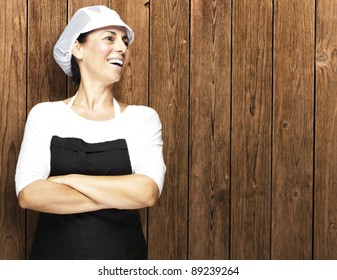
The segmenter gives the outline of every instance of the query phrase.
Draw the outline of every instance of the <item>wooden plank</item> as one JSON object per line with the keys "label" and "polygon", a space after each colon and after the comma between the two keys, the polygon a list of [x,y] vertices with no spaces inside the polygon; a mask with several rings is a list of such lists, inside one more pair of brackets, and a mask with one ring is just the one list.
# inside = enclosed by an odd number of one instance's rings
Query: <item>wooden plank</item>
{"label": "wooden plank", "polygon": [[[108,7],[109,5],[109,0],[68,0],[68,19],[66,22],[68,22],[77,10],[83,7],[98,5],[104,5]],[[71,78],[68,78],[68,95],[66,96],[72,96],[76,93],[77,89],[77,86],[73,83],[72,82]],[[65,22],[63,28],[67,25],[66,24]]]}
{"label": "wooden plank", "polygon": [[[28,18],[29,22],[28,29],[28,92],[27,101],[29,110],[36,104],[43,101],[52,101],[64,99],[66,96],[66,76],[53,58],[53,48],[59,36],[65,27],[67,12],[67,0],[56,0],[54,1],[44,0],[38,1],[28,1]],[[29,257],[33,235],[35,230],[37,215],[35,211],[28,211],[27,220],[27,254]]]}
{"label": "wooden plank", "polygon": [[314,21],[315,1],[299,0],[282,1],[276,0],[274,8],[275,13],[274,38],[274,113],[273,136],[272,191],[272,259],[311,259],[312,255],[313,203],[313,130],[314,86]]}
{"label": "wooden plank", "polygon": [[0,246],[0,259],[25,259],[25,212],[19,208],[16,196],[15,189],[14,179],[16,164],[21,142],[26,114],[26,99],[25,95],[26,89],[26,26],[27,22],[26,15],[26,0],[10,1],[1,0],[0,3],[0,57],[1,61],[0,66],[0,157]]}
{"label": "wooden plank", "polygon": [[337,4],[336,0],[325,1],[317,0],[316,29],[316,98],[317,102],[316,107],[315,171],[315,218],[314,222],[315,226],[314,237],[314,259],[337,259],[337,208],[336,204],[337,196],[336,188],[337,182],[337,175],[336,171],[337,161],[337,129],[336,122],[337,100],[336,92],[337,82],[336,58],[337,40],[336,32],[337,28],[337,20],[336,16]]}
{"label": "wooden plank", "polygon": [[231,165],[232,169],[231,192],[232,196],[231,227],[231,259],[270,259],[270,216],[271,150],[271,114],[272,90],[272,0],[247,0],[245,1],[234,1],[233,10],[233,40],[232,53],[233,57],[232,104],[232,158]]}
{"label": "wooden plank", "polygon": [[230,105],[231,69],[231,1],[216,1],[199,0],[191,2],[191,37],[190,80],[190,178],[189,205],[189,246],[188,259],[229,259],[229,222],[230,218],[229,203],[230,151]]}
{"label": "wooden plank", "polygon": [[68,0],[68,21],[69,21],[76,11],[81,8],[89,6],[102,5],[109,7],[109,0]]}
{"label": "wooden plank", "polygon": [[[148,95],[149,91],[148,82],[148,77],[149,73],[148,68],[149,29],[149,4],[143,0],[112,0],[109,8],[116,10],[126,24],[131,27],[135,34],[135,41],[130,46],[130,61],[122,77],[121,81],[114,86],[114,93],[120,101],[128,104],[145,105],[149,104]],[[141,209],[140,211],[142,219],[143,231],[147,239],[147,209]]]}
{"label": "wooden plank", "polygon": [[148,77],[149,73],[148,68],[149,32],[149,2],[142,0],[112,0],[110,6],[112,9],[116,10],[123,20],[131,27],[135,34],[135,40],[130,47],[130,61],[128,66],[124,73],[121,81],[116,84],[115,91],[118,98],[123,102],[130,104],[148,105]]}
{"label": "wooden plank", "polygon": [[65,97],[66,92],[65,81],[65,75],[54,59],[53,54],[53,48],[59,36],[65,27],[67,10],[66,9],[66,0],[57,0],[52,3],[47,0],[39,1],[28,1],[28,8],[29,26],[28,35],[29,41],[28,56],[28,105],[29,109],[39,102],[59,100]]}
{"label": "wooden plank", "polygon": [[159,113],[163,125],[164,153],[167,169],[165,187],[158,204],[149,210],[149,233],[148,237],[149,257],[153,259],[182,259],[187,258],[187,226],[188,162],[188,48],[188,31],[189,1],[165,0],[151,0],[150,5],[150,104]]}

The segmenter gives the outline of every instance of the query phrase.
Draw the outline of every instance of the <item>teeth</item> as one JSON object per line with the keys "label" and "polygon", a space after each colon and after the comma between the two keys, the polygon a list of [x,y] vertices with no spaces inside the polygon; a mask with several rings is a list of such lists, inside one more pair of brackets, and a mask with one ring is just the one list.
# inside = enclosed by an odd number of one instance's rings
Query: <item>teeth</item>
{"label": "teeth", "polygon": [[110,64],[116,64],[120,66],[124,65],[123,64],[123,61],[119,59],[113,58],[108,60]]}

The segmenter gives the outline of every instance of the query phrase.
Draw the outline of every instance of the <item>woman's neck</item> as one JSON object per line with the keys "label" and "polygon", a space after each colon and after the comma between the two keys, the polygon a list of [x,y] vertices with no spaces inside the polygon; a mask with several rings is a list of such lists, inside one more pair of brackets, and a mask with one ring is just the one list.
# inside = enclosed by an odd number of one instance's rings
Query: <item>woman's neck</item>
{"label": "woman's neck", "polygon": [[97,110],[113,108],[113,97],[114,99],[113,89],[112,85],[108,86],[89,85],[85,83],[81,82],[78,90],[77,95],[75,102],[75,106],[82,108],[82,110],[86,110],[90,112],[94,112]]}

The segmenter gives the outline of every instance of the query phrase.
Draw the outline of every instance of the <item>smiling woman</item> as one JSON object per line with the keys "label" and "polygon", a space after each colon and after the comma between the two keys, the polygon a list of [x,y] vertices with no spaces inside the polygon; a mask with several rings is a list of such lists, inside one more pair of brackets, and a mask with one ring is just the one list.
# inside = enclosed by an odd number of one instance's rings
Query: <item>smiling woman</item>
{"label": "smiling woman", "polygon": [[72,54],[79,66],[80,70],[81,76],[85,76],[84,80],[93,79],[99,79],[104,83],[110,84],[119,81],[123,70],[129,59],[129,53],[128,48],[129,40],[126,34],[124,27],[116,26],[108,26],[90,32],[87,34],[85,42],[81,44],[77,39],[72,48]]}
{"label": "smiling woman", "polygon": [[31,259],[147,259],[147,251],[138,209],[154,205],[162,191],[166,169],[163,159],[162,148],[161,123],[157,113],[150,107],[120,104],[115,98],[112,85],[119,81],[129,59],[129,46],[134,38],[133,31],[120,18],[116,12],[103,6],[81,8],[73,17],[63,32],[55,46],[54,55],[56,61],[67,75],[72,76],[79,89],[70,99],[61,101],[40,103],[31,110],[28,117],[16,171],[16,188],[20,206],[40,212],[31,254]]}

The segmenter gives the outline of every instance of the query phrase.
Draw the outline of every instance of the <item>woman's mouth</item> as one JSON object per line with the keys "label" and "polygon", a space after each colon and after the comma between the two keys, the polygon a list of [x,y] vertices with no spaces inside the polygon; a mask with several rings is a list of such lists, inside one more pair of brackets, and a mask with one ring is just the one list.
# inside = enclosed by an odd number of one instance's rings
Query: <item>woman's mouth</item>
{"label": "woman's mouth", "polygon": [[116,65],[120,67],[124,66],[123,65],[123,61],[120,59],[114,58],[110,58],[112,59],[108,59],[108,62],[111,64]]}

